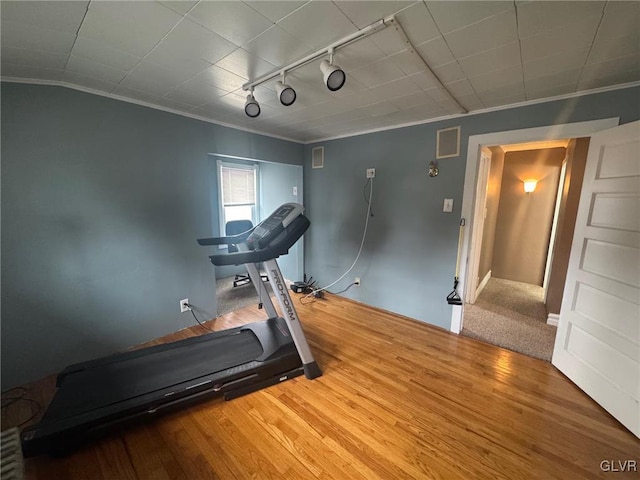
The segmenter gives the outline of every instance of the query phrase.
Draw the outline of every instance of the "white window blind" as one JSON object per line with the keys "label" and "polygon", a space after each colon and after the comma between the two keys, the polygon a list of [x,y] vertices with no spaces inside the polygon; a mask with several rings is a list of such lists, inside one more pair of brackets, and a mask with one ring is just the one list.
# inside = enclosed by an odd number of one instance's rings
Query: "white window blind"
{"label": "white window blind", "polygon": [[221,170],[222,196],[223,206],[229,206],[252,205],[256,203],[256,195],[255,188],[256,184],[255,177],[255,169],[239,168],[221,166]]}

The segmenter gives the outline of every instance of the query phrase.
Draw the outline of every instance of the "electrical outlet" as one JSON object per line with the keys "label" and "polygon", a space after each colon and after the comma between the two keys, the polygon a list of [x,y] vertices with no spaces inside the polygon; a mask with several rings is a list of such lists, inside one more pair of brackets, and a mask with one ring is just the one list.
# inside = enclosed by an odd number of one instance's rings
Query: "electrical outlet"
{"label": "electrical outlet", "polygon": [[191,309],[188,307],[189,303],[189,299],[187,298],[180,300],[180,313],[183,313],[188,311]]}
{"label": "electrical outlet", "polygon": [[360,286],[361,282],[361,281],[360,277],[355,277],[355,279],[354,283],[358,286]]}
{"label": "electrical outlet", "polygon": [[374,168],[370,168],[366,169],[366,178],[375,178],[376,169]]}

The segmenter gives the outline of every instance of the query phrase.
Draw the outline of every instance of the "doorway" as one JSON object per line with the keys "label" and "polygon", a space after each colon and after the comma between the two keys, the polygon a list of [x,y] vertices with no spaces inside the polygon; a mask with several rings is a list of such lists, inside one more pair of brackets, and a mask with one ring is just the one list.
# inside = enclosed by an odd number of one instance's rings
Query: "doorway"
{"label": "doorway", "polygon": [[[462,334],[537,358],[550,361],[557,327],[548,324],[544,290],[548,272],[551,268],[552,245],[557,229],[553,228],[561,210],[567,202],[561,202],[566,164],[586,163],[586,152],[578,159],[573,159],[575,140],[559,139],[554,141],[534,142],[483,147],[481,151],[474,216],[478,220],[474,223],[466,303]],[[568,222],[572,215],[562,215]],[[572,224],[566,229],[572,231]]]}
{"label": "doorway", "polygon": [[[471,136],[469,138],[462,209],[462,217],[465,218],[468,226],[465,230],[460,254],[461,258],[460,281],[462,298],[467,299],[469,288],[469,265],[473,252],[472,234],[479,220],[478,216],[473,213],[476,208],[476,198],[480,159],[480,153],[483,147],[555,140],[567,138],[588,137],[597,131],[616,126],[619,122],[618,117],[600,120],[567,124],[563,124],[519,130],[493,133]],[[466,306],[463,302],[463,306],[453,306],[452,311],[451,332],[460,333],[463,328],[463,317]]]}

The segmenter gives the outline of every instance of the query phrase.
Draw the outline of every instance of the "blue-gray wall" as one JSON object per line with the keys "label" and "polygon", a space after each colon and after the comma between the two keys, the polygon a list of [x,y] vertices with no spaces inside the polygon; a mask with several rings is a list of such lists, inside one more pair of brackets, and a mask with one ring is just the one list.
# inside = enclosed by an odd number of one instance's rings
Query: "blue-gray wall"
{"label": "blue-gray wall", "polygon": [[178,313],[179,300],[186,297],[199,308],[201,318],[214,318],[216,310],[214,268],[208,261],[209,250],[196,244],[196,238],[219,233],[215,160],[208,153],[220,153],[300,165],[304,151],[301,145],[211,124],[128,103],[58,87],[2,83],[2,123],[1,248],[2,390],[60,370],[67,364],[108,354],[193,324],[192,316]]}
{"label": "blue-gray wall", "polygon": [[[305,238],[305,271],[320,281],[323,285],[336,279],[352,264],[359,246],[365,221],[366,203],[363,198],[366,168],[376,167],[373,200],[373,212],[362,256],[353,271],[331,290],[337,291],[347,286],[357,276],[362,277],[362,286],[349,289],[344,296],[449,329],[452,309],[444,299],[453,287],[468,139],[472,135],[613,117],[620,117],[621,124],[640,119],[640,87],[533,105],[319,143],[305,146],[305,204],[312,225]],[[427,176],[428,163],[435,158],[436,129],[461,125],[461,156],[439,160],[440,175],[434,179]],[[324,145],[324,169],[311,169],[311,149]],[[443,198],[454,198],[454,213],[442,213]]]}
{"label": "blue-gray wall", "polygon": [[[265,219],[281,205],[285,203],[302,203],[303,195],[303,167],[263,162],[260,166],[260,195],[261,219]],[[302,280],[304,265],[303,247],[304,238],[302,238],[290,249],[288,254],[279,258],[278,263],[284,277],[292,281]],[[293,196],[293,187],[297,187],[297,195]]]}

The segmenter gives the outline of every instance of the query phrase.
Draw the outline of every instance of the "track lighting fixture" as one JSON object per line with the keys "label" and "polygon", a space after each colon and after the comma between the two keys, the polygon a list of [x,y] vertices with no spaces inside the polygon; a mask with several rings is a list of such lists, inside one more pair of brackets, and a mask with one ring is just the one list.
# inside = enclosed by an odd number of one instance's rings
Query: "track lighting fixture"
{"label": "track lighting fixture", "polygon": [[333,64],[333,49],[329,50],[330,60],[323,60],[320,65],[320,68],[323,74],[323,80],[325,84],[330,91],[336,91],[343,87],[346,80],[346,76],[343,70],[338,66]]}
{"label": "track lighting fixture", "polygon": [[247,97],[244,109],[247,116],[254,118],[258,117],[260,113],[260,107],[253,94],[254,90],[252,87],[250,93]]}
{"label": "track lighting fixture", "polygon": [[330,91],[335,92],[344,86],[346,79],[346,74],[341,68],[333,64],[333,56],[334,50],[344,47],[371,35],[395,23],[395,19],[392,15],[379,20],[337,41],[296,61],[246,83],[241,87],[245,91],[252,91],[247,97],[245,112],[249,117],[256,118],[260,113],[260,106],[252,94],[255,87],[282,76],[281,80],[276,83],[276,90],[280,103],[285,106],[290,106],[295,102],[297,94],[291,86],[287,85],[284,77],[286,73],[329,55],[329,59],[322,61],[320,66],[325,84]]}
{"label": "track lighting fixture", "polygon": [[286,106],[290,106],[295,102],[296,98],[296,93],[294,89],[290,86],[286,84],[285,74],[283,72],[282,79],[276,83],[276,91],[279,99],[282,105]]}

